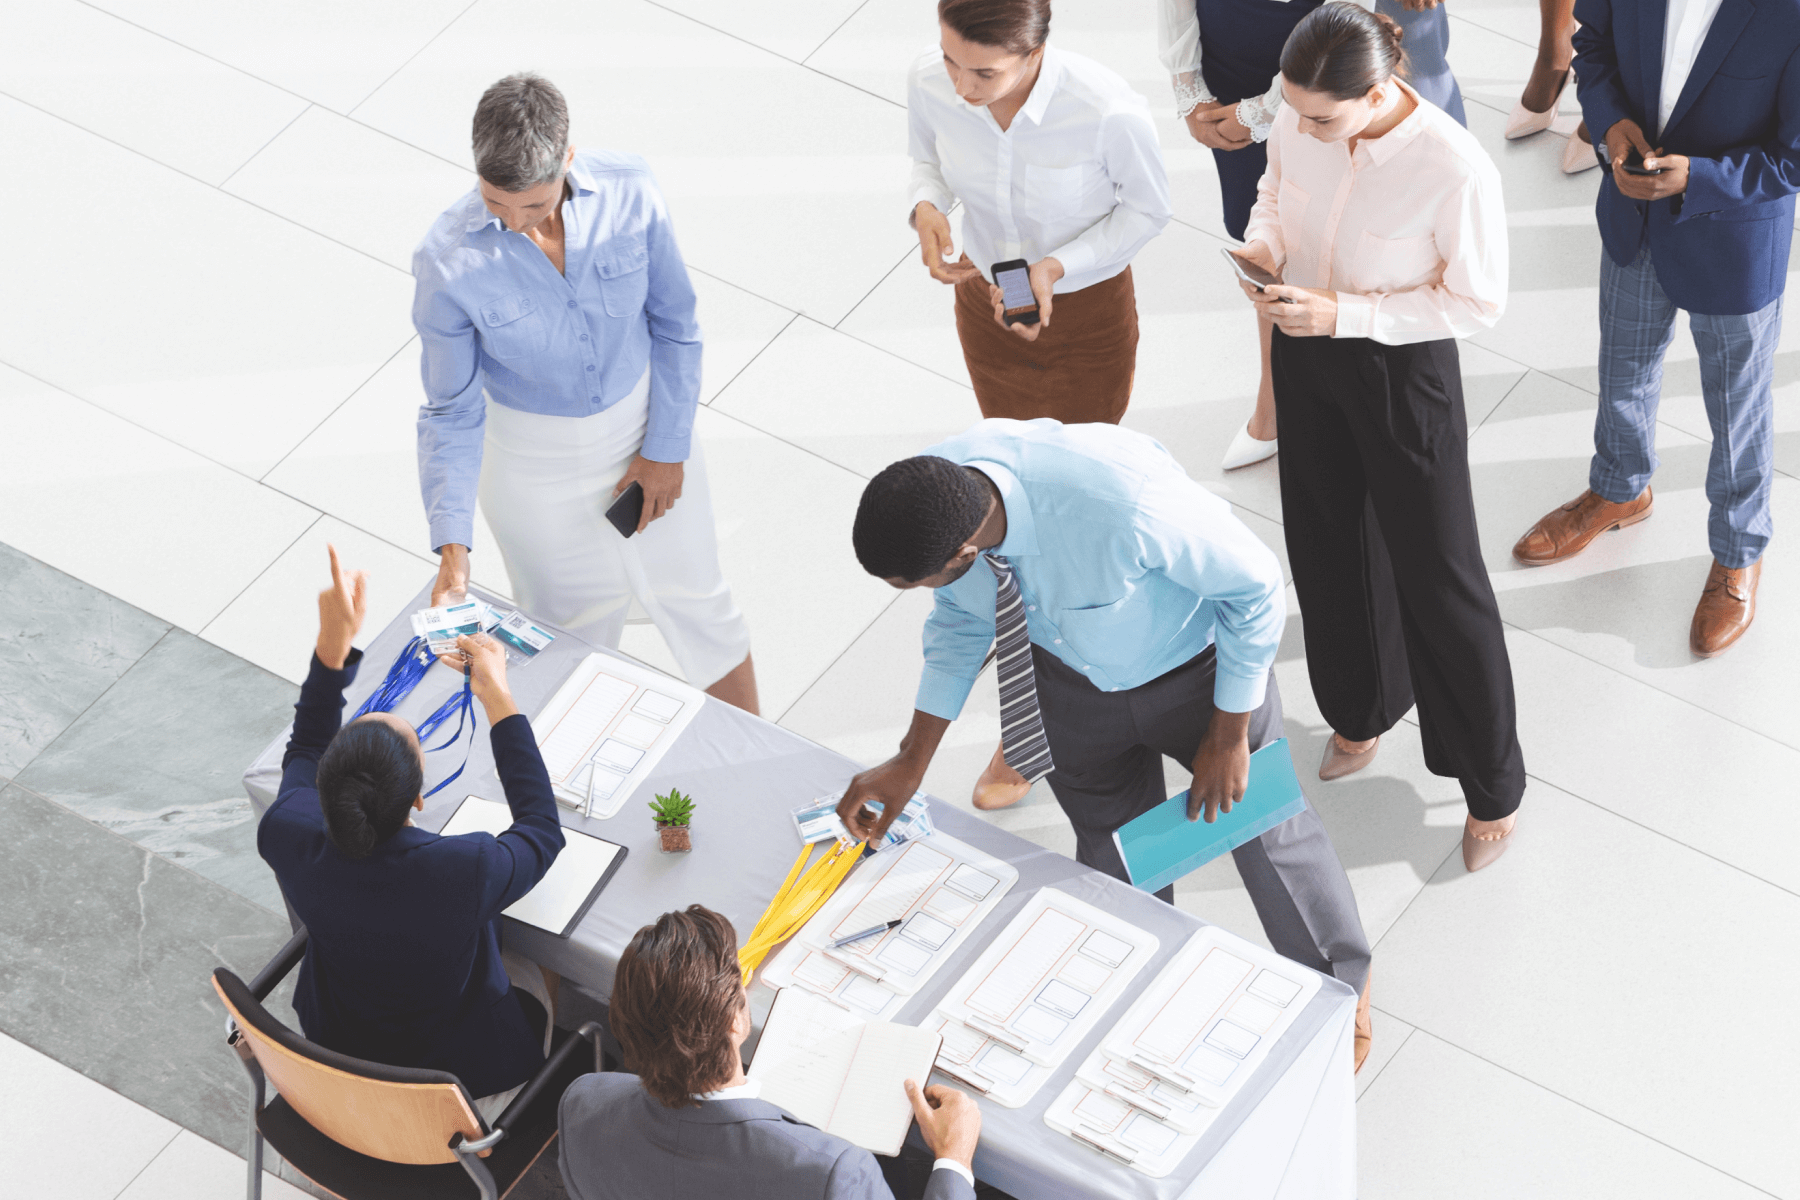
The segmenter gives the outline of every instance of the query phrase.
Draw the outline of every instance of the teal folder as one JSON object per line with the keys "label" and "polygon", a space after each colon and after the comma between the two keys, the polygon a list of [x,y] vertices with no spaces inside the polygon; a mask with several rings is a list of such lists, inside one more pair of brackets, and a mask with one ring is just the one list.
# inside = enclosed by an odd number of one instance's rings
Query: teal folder
{"label": "teal folder", "polygon": [[1251,754],[1246,794],[1228,813],[1220,812],[1213,823],[1187,820],[1187,790],[1125,824],[1112,835],[1134,886],[1152,893],[1178,880],[1208,862],[1303,812],[1306,805],[1289,752],[1287,739],[1280,739]]}

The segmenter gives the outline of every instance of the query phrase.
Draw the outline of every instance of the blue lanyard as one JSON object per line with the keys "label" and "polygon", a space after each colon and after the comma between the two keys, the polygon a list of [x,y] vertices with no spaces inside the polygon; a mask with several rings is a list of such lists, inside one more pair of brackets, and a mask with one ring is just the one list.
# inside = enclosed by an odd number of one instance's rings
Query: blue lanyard
{"label": "blue lanyard", "polygon": [[[361,705],[352,718],[357,719],[371,712],[389,712],[406,698],[425,676],[434,660],[422,638],[414,637],[405,646],[390,667],[382,682]],[[464,724],[470,727],[470,748],[458,770],[423,794],[428,798],[455,780],[465,769],[473,745],[476,723],[472,713],[473,703],[470,666],[464,665],[464,686],[416,728],[422,744],[455,715],[458,723],[455,731],[440,745],[425,747],[428,752],[444,749],[461,739]]]}

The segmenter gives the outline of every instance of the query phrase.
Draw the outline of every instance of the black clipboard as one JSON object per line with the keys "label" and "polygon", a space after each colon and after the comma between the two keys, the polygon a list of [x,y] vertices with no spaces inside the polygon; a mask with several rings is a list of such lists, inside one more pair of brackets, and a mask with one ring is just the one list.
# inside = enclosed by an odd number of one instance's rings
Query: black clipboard
{"label": "black clipboard", "polygon": [[[542,881],[502,915],[564,938],[570,937],[627,857],[629,848],[564,826],[565,847]],[[469,833],[497,833],[513,823],[508,805],[475,795],[468,796],[444,823],[441,836],[456,836]],[[558,900],[555,911],[567,913],[560,929],[544,924],[535,912],[549,898],[539,892],[549,884]],[[585,889],[571,907],[569,898],[581,889]],[[513,911],[524,908],[526,916]],[[570,870],[579,873],[570,878]]]}

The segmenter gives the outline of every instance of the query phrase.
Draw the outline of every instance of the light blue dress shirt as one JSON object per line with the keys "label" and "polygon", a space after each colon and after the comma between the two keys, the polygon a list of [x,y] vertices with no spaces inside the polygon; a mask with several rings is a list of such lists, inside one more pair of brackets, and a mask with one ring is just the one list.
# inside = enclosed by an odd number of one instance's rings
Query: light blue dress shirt
{"label": "light blue dress shirt", "polygon": [[[1217,641],[1215,704],[1220,711],[1247,712],[1259,707],[1285,622],[1282,573],[1274,553],[1231,513],[1228,503],[1193,480],[1157,440],[1108,424],[1066,425],[1045,417],[1027,422],[993,418],[923,452],[982,470],[1000,491],[1008,520],[1005,540],[992,550],[1012,564],[1026,606],[1029,637],[1107,692],[1135,688],[1185,663]],[[925,663],[916,708],[948,720],[958,717],[995,635],[995,576],[980,564],[935,593],[935,607],[923,630]]]}
{"label": "light blue dress shirt", "polygon": [[440,216],[414,254],[415,297],[413,318],[422,346],[421,372],[427,400],[418,413],[418,447],[421,483],[434,552],[447,543],[470,545],[485,425],[484,390],[498,404],[535,414],[580,417],[603,411],[629,394],[650,366],[649,414],[642,457],[663,462],[686,461],[700,388],[702,347],[692,288],[660,193],[642,158],[606,151],[578,151],[567,177],[571,193],[562,206],[565,234],[564,274],[527,236],[510,230],[487,210],[477,188]]}

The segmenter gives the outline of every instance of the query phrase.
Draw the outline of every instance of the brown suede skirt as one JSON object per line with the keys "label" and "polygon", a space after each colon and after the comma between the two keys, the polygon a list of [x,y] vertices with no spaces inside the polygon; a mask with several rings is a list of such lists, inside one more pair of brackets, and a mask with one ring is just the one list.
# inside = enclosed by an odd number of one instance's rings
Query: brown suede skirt
{"label": "brown suede skirt", "polygon": [[955,286],[955,323],[982,416],[1022,419],[1049,417],[1067,423],[1120,422],[1131,394],[1139,332],[1131,268],[1119,275],[1081,290],[1054,296],[1050,322],[1033,342],[1024,339],[995,322],[988,283],[980,275]]}

